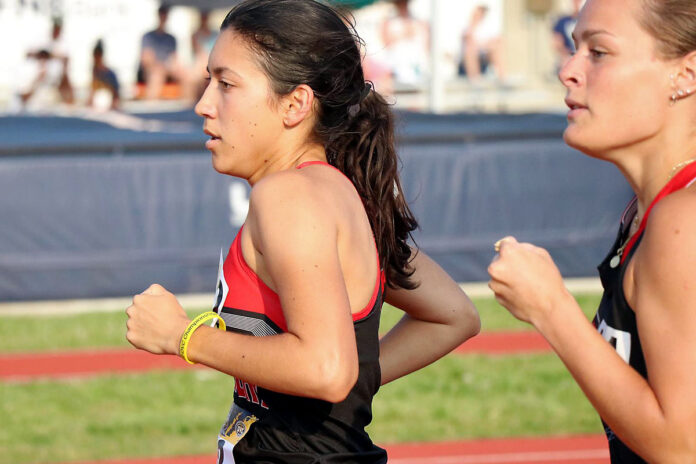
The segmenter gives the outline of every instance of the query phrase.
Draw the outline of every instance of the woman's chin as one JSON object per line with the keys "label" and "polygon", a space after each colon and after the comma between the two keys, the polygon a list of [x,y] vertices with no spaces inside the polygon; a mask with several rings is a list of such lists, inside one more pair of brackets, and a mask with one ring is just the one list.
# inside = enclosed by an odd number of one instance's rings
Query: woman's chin
{"label": "woman's chin", "polygon": [[563,140],[569,147],[579,151],[591,157],[603,159],[601,154],[606,150],[603,150],[594,143],[591,143],[594,141],[592,137],[582,137],[568,127],[563,135]]}
{"label": "woman's chin", "polygon": [[216,152],[211,152],[212,156],[211,157],[212,166],[216,172],[223,174],[226,174],[227,172],[223,163],[220,155],[215,153]]}

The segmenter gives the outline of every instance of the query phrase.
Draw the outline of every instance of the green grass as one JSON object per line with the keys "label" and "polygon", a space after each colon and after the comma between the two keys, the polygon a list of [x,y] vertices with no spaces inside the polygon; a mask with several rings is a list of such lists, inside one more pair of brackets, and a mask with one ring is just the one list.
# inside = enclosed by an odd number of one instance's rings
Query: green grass
{"label": "green grass", "polygon": [[[39,316],[22,316],[0,317],[0,338],[3,342],[0,352],[11,353],[31,351],[52,351],[70,349],[85,349],[130,346],[125,338],[127,317],[125,311],[90,313],[77,315]],[[204,309],[187,311],[190,318],[204,311]]]}
{"label": "green grass", "polygon": [[210,371],[197,372],[157,372],[140,375],[106,376],[84,380],[41,382],[22,384],[0,384],[0,413],[4,423],[0,431],[0,462],[17,464],[26,463],[46,463],[139,456],[167,456],[214,452],[216,445],[216,435],[229,404],[234,386],[232,378]]}
{"label": "green grass", "polygon": [[[179,455],[215,452],[215,437],[232,399],[233,379],[210,370],[196,370],[108,376],[66,381],[41,381],[25,383],[0,383],[0,417],[4,418],[0,432],[0,464],[53,463],[97,459]],[[547,434],[600,433],[601,429],[597,416],[559,360],[552,354],[505,356],[449,356],[430,366],[382,388],[374,403],[374,421],[369,430],[374,440],[383,443]],[[126,315],[122,312],[63,316],[0,317],[0,334],[5,352],[100,348],[129,346],[124,338]],[[479,298],[474,301],[480,313],[484,330],[531,330],[529,326],[516,320],[491,298]],[[588,317],[594,312],[600,298],[596,295],[578,295],[577,299]],[[401,316],[401,311],[385,306],[381,331],[387,331]],[[188,311],[191,316],[205,309]]]}
{"label": "green grass", "polygon": [[601,433],[602,429],[597,415],[559,359],[554,354],[539,355],[491,356],[447,356],[434,364],[383,387],[375,400],[375,419],[369,430],[374,439],[381,443],[538,435],[585,433]]}
{"label": "green grass", "polygon": [[[47,381],[17,384],[0,384],[0,417],[4,418],[0,432],[0,462],[17,464],[34,463],[52,463],[95,459],[202,454],[215,454],[217,432],[225,417],[232,398],[233,382],[230,377],[208,370],[194,370],[101,377],[67,381]],[[373,403],[374,420],[369,429],[373,440],[381,444],[415,440],[423,441],[540,434],[601,433],[600,421],[556,356],[548,354],[498,357],[478,356],[449,356],[430,366],[382,388]]]}
{"label": "green grass", "polygon": [[[126,314],[122,311],[117,312],[91,313],[82,315],[1,317],[0,322],[0,338],[3,342],[0,353],[31,351],[117,347],[129,346],[125,338]],[[480,313],[483,331],[506,330],[531,330],[530,326],[515,319],[492,298],[478,298],[473,300]],[[584,312],[590,317],[594,314],[599,302],[599,294],[576,296]],[[385,304],[381,327],[383,332],[396,323],[403,313]],[[189,316],[193,316],[208,309],[188,310]]]}
{"label": "green grass", "polygon": [[[523,330],[534,330],[529,324],[520,321],[515,318],[493,298],[474,298],[473,301],[480,315],[482,324],[482,331]],[[593,293],[591,294],[578,294],[574,296],[588,318],[592,318],[597,310],[601,296],[602,295]],[[388,305],[384,306],[381,323],[381,328],[383,332],[396,323],[403,316],[402,312]]]}

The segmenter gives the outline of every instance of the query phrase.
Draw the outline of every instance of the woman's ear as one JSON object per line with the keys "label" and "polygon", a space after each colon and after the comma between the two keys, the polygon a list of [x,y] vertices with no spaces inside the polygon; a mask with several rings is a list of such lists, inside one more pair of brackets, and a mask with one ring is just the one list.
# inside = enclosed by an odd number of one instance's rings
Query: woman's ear
{"label": "woman's ear", "polygon": [[305,84],[300,84],[294,90],[287,95],[283,97],[281,104],[281,108],[283,112],[283,123],[288,127],[295,127],[311,115],[314,107],[314,93],[311,87]]}
{"label": "woman's ear", "polygon": [[690,95],[696,93],[696,51],[693,51],[682,58],[680,64],[681,69],[677,75],[675,84],[677,92],[681,91],[680,97],[685,96],[682,94]]}

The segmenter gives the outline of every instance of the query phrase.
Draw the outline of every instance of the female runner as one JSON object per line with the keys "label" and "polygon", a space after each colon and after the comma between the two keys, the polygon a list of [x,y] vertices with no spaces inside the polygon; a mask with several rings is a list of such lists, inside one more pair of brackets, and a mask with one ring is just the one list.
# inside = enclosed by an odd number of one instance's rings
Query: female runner
{"label": "female runner", "polygon": [[567,90],[568,126],[564,134],[565,142],[589,155],[615,164],[630,183],[636,196],[623,214],[617,239],[605,260],[598,267],[605,291],[592,327],[562,283],[561,276],[546,251],[508,237],[499,242],[499,254],[489,266],[490,284],[498,300],[515,316],[534,325],[554,348],[604,421],[612,463],[696,463],[696,261],[696,98],[696,2],[691,0],[587,0],[573,34],[578,50],[558,73]]}
{"label": "female runner", "polygon": [[[247,0],[229,11],[209,59],[210,82],[195,110],[202,116],[214,167],[220,173],[246,179],[252,187],[247,220],[229,249],[218,284],[218,310],[228,330],[223,332],[209,326],[193,327],[175,297],[157,284],[135,298],[128,310],[128,340],[136,347],[155,353],[175,353],[235,377],[234,403],[218,437],[219,463],[386,463],[386,452],[373,444],[364,429],[371,420],[371,401],[380,386],[431,363],[479,331],[478,314],[468,298],[436,263],[406,243],[417,224],[406,203],[398,180],[392,117],[386,101],[364,81],[357,36],[347,20],[326,5],[312,0]],[[384,300],[406,311],[400,322],[380,341],[378,335],[380,308]]]}

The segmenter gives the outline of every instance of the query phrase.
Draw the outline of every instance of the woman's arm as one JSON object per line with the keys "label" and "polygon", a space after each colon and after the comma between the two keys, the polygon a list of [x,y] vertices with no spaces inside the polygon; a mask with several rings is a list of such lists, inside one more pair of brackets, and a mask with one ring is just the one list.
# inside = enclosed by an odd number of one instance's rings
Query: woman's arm
{"label": "woman's arm", "polygon": [[636,314],[639,332],[649,377],[648,382],[625,362],[586,319],[576,302],[563,286],[560,274],[546,251],[511,239],[505,240],[501,246],[500,255],[490,266],[491,286],[498,300],[519,319],[532,323],[551,344],[597,411],[622,441],[649,462],[670,463],[696,463],[696,314],[696,216],[691,212],[696,211],[696,196],[685,201],[683,194],[673,194],[660,202],[653,211],[644,237],[630,265],[635,272],[624,283],[628,299]]}
{"label": "woman's arm", "polygon": [[[279,295],[287,325],[287,333],[272,336],[260,337],[220,331],[204,325],[195,331],[188,346],[188,358],[251,383],[279,392],[322,399],[337,402],[345,398],[357,380],[358,368],[357,350],[350,307],[337,253],[337,229],[335,220],[319,200],[309,181],[293,173],[278,176],[271,182],[259,182],[252,191],[250,213],[242,234],[248,234],[262,256],[265,268],[273,281],[269,283]],[[154,352],[178,353],[178,342],[188,320],[181,320],[182,310],[170,293],[162,295],[144,295],[134,298],[134,305],[129,308],[129,340],[137,347]],[[154,336],[151,331],[166,325],[169,318],[177,321],[155,346],[150,341]],[[147,325],[140,322],[148,317]]]}
{"label": "woman's arm", "polygon": [[415,256],[411,262],[415,269],[413,280],[421,285],[412,290],[387,288],[386,301],[406,313],[397,325],[392,328],[382,339],[380,345],[380,361],[383,385],[434,362],[480,331],[480,322],[478,314],[473,304],[461,289],[442,268],[421,251],[414,251]]}

